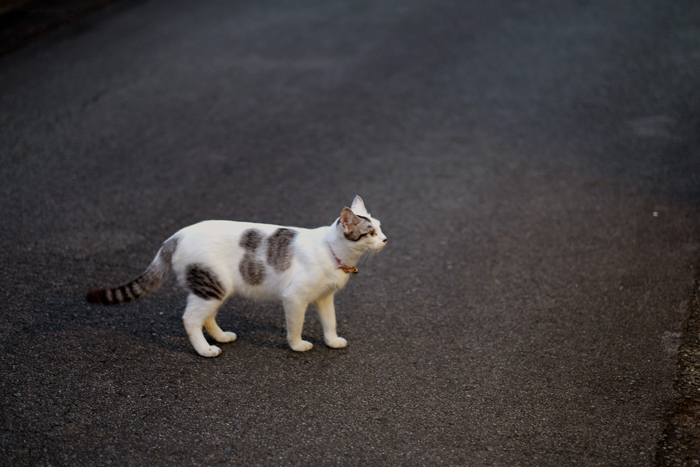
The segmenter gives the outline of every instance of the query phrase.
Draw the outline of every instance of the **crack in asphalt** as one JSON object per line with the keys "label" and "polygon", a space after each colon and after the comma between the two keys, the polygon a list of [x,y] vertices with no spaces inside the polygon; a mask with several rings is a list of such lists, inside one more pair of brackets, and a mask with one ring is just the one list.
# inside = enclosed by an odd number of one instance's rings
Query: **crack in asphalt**
{"label": "crack in asphalt", "polygon": [[675,466],[693,466],[700,465],[700,276],[696,269],[696,278],[691,297],[689,301],[687,316],[681,332],[677,361],[677,373],[672,387],[680,394],[667,418],[667,424],[659,443],[657,452],[656,463],[658,467]]}

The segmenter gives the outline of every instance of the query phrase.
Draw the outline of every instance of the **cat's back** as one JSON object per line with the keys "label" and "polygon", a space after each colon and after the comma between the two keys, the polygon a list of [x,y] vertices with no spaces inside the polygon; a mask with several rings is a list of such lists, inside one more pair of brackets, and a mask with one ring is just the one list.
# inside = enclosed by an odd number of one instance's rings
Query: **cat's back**
{"label": "cat's back", "polygon": [[[288,265],[288,259],[293,253],[302,254],[309,243],[315,243],[316,229],[312,230],[271,224],[221,220],[208,220],[183,228],[171,237],[177,240],[179,250],[188,252],[188,256],[213,257],[224,254],[230,258],[242,257],[247,253],[257,256],[266,255],[274,267],[276,262],[284,266]],[[286,269],[285,266],[277,269]]]}
{"label": "cat's back", "polygon": [[174,235],[193,237],[235,237],[240,236],[245,230],[254,229],[269,233],[280,227],[276,225],[247,222],[224,220],[206,220],[189,226],[182,229]]}

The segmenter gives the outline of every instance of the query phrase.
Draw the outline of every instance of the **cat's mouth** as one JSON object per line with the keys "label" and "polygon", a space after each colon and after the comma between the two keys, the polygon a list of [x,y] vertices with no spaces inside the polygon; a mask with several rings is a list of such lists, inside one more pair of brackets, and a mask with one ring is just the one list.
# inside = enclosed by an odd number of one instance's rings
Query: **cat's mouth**
{"label": "cat's mouth", "polygon": [[386,237],[385,236],[381,243],[378,244],[375,248],[377,252],[381,251],[386,245],[388,241],[388,238]]}

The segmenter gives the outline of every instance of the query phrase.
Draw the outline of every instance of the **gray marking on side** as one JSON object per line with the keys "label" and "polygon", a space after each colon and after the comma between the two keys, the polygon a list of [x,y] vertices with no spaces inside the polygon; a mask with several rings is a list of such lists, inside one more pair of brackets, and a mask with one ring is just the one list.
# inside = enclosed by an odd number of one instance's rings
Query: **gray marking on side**
{"label": "gray marking on side", "polygon": [[285,228],[280,228],[273,233],[267,240],[267,263],[273,267],[278,272],[282,272],[286,270],[291,266],[292,254],[290,247],[298,232]]}
{"label": "gray marking on side", "polygon": [[186,285],[192,293],[204,299],[212,299],[221,300],[225,295],[225,289],[212,269],[200,264],[192,264],[187,267],[186,280]]}
{"label": "gray marking on side", "polygon": [[250,253],[246,253],[239,266],[239,270],[245,282],[252,286],[261,285],[265,278],[265,268],[263,263],[256,259],[254,255]]}

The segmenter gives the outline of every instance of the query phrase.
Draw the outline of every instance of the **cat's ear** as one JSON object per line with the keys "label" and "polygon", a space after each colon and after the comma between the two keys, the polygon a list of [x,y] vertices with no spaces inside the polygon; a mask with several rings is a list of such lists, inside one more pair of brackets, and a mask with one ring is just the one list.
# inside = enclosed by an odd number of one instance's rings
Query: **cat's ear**
{"label": "cat's ear", "polygon": [[352,211],[369,216],[369,214],[367,210],[361,197],[356,195],[351,206]]}
{"label": "cat's ear", "polygon": [[341,222],[343,226],[344,230],[346,234],[355,230],[356,225],[360,223],[360,219],[355,214],[351,208],[345,207],[341,213]]}

